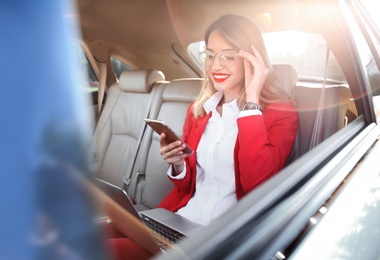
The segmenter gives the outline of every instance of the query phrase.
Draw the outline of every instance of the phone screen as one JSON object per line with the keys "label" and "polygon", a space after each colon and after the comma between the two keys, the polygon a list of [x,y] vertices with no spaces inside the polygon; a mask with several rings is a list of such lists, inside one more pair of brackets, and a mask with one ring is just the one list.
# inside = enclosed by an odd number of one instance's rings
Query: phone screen
{"label": "phone screen", "polygon": [[143,120],[156,132],[160,135],[163,133],[167,134],[166,135],[166,138],[169,143],[171,143],[178,140],[185,144],[186,146],[183,151],[184,152],[192,155],[193,151],[177,134],[164,122],[160,120],[146,118],[146,119]]}

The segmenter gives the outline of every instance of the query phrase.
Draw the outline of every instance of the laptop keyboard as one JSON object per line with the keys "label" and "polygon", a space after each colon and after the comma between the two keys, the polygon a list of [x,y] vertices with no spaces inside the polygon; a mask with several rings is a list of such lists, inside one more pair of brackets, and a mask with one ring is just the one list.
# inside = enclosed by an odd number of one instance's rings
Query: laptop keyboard
{"label": "laptop keyboard", "polygon": [[154,220],[143,214],[141,214],[141,217],[146,226],[148,226],[151,234],[156,242],[161,248],[166,249],[174,244],[180,242],[178,241],[186,237],[185,235],[169,227],[164,225],[161,223]]}

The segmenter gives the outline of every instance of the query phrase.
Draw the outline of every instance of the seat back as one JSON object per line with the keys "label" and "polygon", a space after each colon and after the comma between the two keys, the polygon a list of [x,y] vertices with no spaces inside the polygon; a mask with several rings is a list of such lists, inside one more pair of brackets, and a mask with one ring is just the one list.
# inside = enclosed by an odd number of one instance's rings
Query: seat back
{"label": "seat back", "polygon": [[[293,96],[294,94],[294,89],[297,83],[298,79],[298,74],[294,67],[292,65],[288,64],[273,64],[272,67],[275,75],[280,87],[286,91],[289,95],[289,96]],[[297,134],[296,140],[294,144],[291,152],[287,159],[285,165],[289,164],[291,162],[297,158],[298,158],[298,136]]]}
{"label": "seat back", "polygon": [[131,172],[133,165],[139,146],[140,140],[145,128],[144,118],[148,115],[148,111],[158,109],[151,104],[155,94],[161,96],[163,88],[159,82],[165,79],[162,72],[155,70],[133,70],[123,72],[118,82],[111,86],[107,92],[107,99],[105,103],[103,111],[96,126],[94,136],[97,171],[98,177],[120,187],[123,185],[123,177],[127,174]]}
{"label": "seat back", "polygon": [[314,84],[308,84],[304,86],[297,85],[298,75],[295,69],[290,64],[277,64],[273,66],[274,72],[282,88],[286,90],[296,101],[298,113],[298,131],[295,143],[292,151],[285,165],[287,165],[307,152],[313,147],[310,146],[313,133],[314,125],[316,121],[317,111],[322,110],[322,123],[321,142],[345,126],[347,121],[346,116],[347,111],[350,104],[351,93],[347,85],[325,85],[325,92],[324,103],[320,108],[319,105],[322,89],[322,83]]}
{"label": "seat back", "polygon": [[351,93],[347,85],[325,85],[324,105],[320,107],[318,106],[322,90],[321,84],[317,84],[314,86],[298,86],[295,88],[294,95],[297,102],[299,120],[298,118],[299,126],[299,143],[298,145],[299,157],[314,147],[310,147],[314,126],[316,119],[317,111],[322,110],[321,142],[345,126],[347,121],[346,114],[350,103]]}
{"label": "seat back", "polygon": [[272,66],[274,73],[281,88],[283,88],[291,97],[293,94],[294,88],[296,85],[298,80],[298,76],[297,72],[293,66],[289,64],[273,64]]}
{"label": "seat back", "polygon": [[[133,172],[134,175],[128,193],[135,197],[137,210],[156,207],[173,188],[173,184],[168,178],[166,174],[168,166],[159,153],[159,135],[148,127],[142,144],[145,148],[140,149],[138,159]],[[162,96],[162,102],[158,114],[149,116],[152,118],[157,118],[166,122],[178,135],[182,135],[184,121],[188,107],[196,98],[200,92],[203,83],[203,79],[179,79],[171,82],[166,86]]]}

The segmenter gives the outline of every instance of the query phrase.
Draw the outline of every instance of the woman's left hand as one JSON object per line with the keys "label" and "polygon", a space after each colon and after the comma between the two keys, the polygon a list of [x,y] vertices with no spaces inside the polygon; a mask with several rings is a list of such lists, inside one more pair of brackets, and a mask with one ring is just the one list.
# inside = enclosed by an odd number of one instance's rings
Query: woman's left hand
{"label": "woman's left hand", "polygon": [[253,52],[253,56],[252,54],[242,50],[239,51],[238,55],[243,57],[244,61],[245,77],[245,81],[246,101],[253,102],[259,104],[259,99],[262,88],[267,78],[269,71],[266,67],[264,62],[260,54],[255,47],[251,44],[251,48]]}

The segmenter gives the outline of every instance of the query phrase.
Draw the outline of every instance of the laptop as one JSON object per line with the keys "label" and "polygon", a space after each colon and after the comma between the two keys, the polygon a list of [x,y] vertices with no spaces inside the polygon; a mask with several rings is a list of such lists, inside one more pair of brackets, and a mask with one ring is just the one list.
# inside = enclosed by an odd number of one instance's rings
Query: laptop
{"label": "laptop", "polygon": [[[167,250],[183,239],[192,236],[192,234],[204,226],[163,208],[156,208],[137,212],[127,193],[119,187],[100,179],[94,177],[94,181],[95,185],[120,206],[125,210],[128,214],[124,221],[130,222],[130,226],[135,225],[133,218],[142,222],[149,232],[139,232],[127,234],[130,239],[134,240],[134,236],[141,236],[136,240],[143,241],[145,245],[139,244],[145,248],[152,248],[157,251],[151,253],[155,253],[159,250]],[[132,216],[132,218],[128,217],[128,216]]]}

